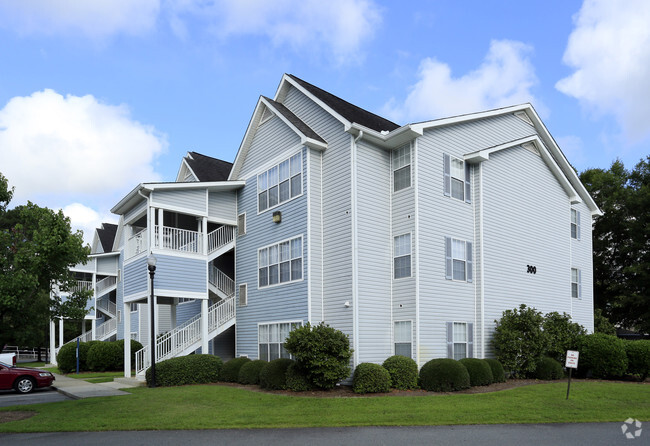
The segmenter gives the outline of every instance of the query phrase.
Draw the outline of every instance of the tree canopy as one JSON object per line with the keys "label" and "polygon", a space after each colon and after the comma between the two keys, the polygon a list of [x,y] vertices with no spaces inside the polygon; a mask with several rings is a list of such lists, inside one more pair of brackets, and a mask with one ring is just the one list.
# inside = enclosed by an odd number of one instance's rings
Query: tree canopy
{"label": "tree canopy", "polygon": [[[87,260],[90,248],[84,245],[81,231],[72,233],[69,219],[60,211],[56,211],[30,203],[10,209],[9,204],[13,195],[13,188],[9,188],[8,180],[0,173],[0,276],[0,346],[7,343],[23,345],[39,346],[44,342],[49,319],[56,317],[82,319],[86,312],[86,304],[92,292],[86,291],[73,291],[76,281],[70,268]],[[50,292],[56,287],[70,295],[63,300],[57,293]]]}
{"label": "tree canopy", "polygon": [[613,323],[629,329],[650,333],[650,155],[637,164],[632,171],[627,170],[621,161],[615,161],[609,169],[590,169],[581,173],[580,178],[605,215],[595,217],[593,232],[594,290],[595,305]]}

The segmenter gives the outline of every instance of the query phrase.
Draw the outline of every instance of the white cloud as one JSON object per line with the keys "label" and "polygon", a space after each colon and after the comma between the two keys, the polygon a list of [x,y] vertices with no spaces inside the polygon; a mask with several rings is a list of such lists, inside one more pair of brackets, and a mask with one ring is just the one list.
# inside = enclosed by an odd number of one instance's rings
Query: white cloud
{"label": "white cloud", "polygon": [[117,223],[117,216],[107,213],[103,213],[101,214],[97,211],[80,203],[72,203],[62,209],[63,213],[70,218],[73,231],[79,229],[83,231],[84,235],[84,241],[91,245],[95,229],[100,227],[102,223]]}
{"label": "white cloud", "polygon": [[529,102],[533,103],[543,115],[544,107],[534,96],[530,90],[538,83],[535,72],[529,58],[533,48],[518,41],[494,40],[482,64],[476,69],[460,77],[453,77],[451,69],[448,65],[433,58],[426,58],[421,62],[418,73],[419,80],[411,89],[403,104],[396,104],[394,99],[384,107],[386,114],[398,121],[410,121],[425,120]]}
{"label": "white cloud", "polygon": [[604,0],[585,0],[581,10],[574,18],[575,28],[570,36],[563,60],[569,66],[575,70],[571,75],[557,82],[556,89],[579,100],[589,110],[599,114],[609,114],[615,117],[622,128],[628,142],[637,142],[650,134],[650,121],[646,118],[650,113],[650,31],[650,2],[643,0],[609,1]]}
{"label": "white cloud", "polygon": [[23,35],[30,34],[50,35],[64,33],[74,34],[79,33],[92,38],[101,38],[120,33],[135,35],[149,31],[155,26],[160,7],[160,0],[38,0],[0,0],[0,27],[10,28]]}
{"label": "white cloud", "polygon": [[0,112],[0,170],[15,187],[14,205],[35,196],[61,199],[60,195],[104,195],[117,191],[124,191],[139,182],[159,179],[152,166],[153,159],[168,146],[165,137],[157,133],[153,127],[144,125],[131,119],[129,111],[125,105],[115,106],[101,103],[91,95],[81,97],[69,95],[65,97],[51,90],[44,90],[25,97],[13,97]]}

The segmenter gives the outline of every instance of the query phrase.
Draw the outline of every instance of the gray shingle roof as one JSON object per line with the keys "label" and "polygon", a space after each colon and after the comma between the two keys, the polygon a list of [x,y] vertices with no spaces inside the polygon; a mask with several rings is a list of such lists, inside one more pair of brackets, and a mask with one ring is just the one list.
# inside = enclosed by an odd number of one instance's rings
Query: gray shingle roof
{"label": "gray shingle roof", "polygon": [[292,112],[282,104],[271,99],[267,97],[263,96],[272,106],[288,120],[302,133],[307,137],[321,142],[326,143],[326,141],[317,134],[317,133],[301,120]]}
{"label": "gray shingle roof", "polygon": [[189,152],[190,156],[186,156],[185,160],[196,175],[198,181],[204,182],[221,181],[226,181],[230,173],[232,167],[232,163],[208,156],[195,152]]}
{"label": "gray shingle roof", "polygon": [[101,228],[97,228],[97,233],[104,252],[108,253],[112,251],[113,245],[117,230],[118,226],[115,224],[103,223]]}

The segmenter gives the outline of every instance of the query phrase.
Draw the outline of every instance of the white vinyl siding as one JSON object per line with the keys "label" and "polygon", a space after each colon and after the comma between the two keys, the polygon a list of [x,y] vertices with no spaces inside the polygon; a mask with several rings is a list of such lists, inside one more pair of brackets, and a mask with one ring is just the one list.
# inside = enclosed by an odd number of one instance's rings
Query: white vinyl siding
{"label": "white vinyl siding", "polygon": [[411,156],[410,143],[397,149],[392,152],[393,185],[393,191],[396,192],[411,186]]}
{"label": "white vinyl siding", "polygon": [[396,321],[394,324],[394,347],[395,355],[405,356],[411,358],[412,356],[412,325],[411,321]]}
{"label": "white vinyl siding", "polygon": [[296,154],[257,176],[258,194],[258,212],[261,212],[288,201],[302,194],[302,151]]}
{"label": "white vinyl siding", "polygon": [[472,282],[473,280],[472,243],[447,237],[445,239],[446,279],[451,280]]}
{"label": "white vinyl siding", "polygon": [[302,241],[302,236],[298,237],[259,249],[258,254],[258,287],[261,288],[301,280],[303,276],[302,256],[303,258]]}
{"label": "white vinyl siding", "polygon": [[258,359],[269,361],[280,358],[292,358],[291,354],[285,348],[285,341],[289,334],[292,330],[301,326],[303,322],[282,322],[280,323],[258,324],[258,350],[259,354]]}
{"label": "white vinyl siding", "polygon": [[447,354],[448,358],[457,360],[474,357],[473,348],[473,323],[459,322],[447,322]]}
{"label": "white vinyl siding", "polygon": [[580,211],[574,210],[576,209],[571,209],[571,237],[574,239],[580,240],[581,225],[580,224]]}
{"label": "white vinyl siding", "polygon": [[581,271],[576,268],[571,268],[571,296],[574,298],[582,298],[581,281]]}

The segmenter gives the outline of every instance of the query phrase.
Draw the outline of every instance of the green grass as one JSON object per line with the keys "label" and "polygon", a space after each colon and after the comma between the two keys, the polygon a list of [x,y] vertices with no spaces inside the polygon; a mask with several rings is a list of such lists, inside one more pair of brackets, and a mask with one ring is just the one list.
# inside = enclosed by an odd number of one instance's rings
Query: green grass
{"label": "green grass", "polygon": [[33,410],[38,414],[30,419],[0,424],[0,432],[100,431],[107,430],[145,430],[348,426],[389,425],[431,425],[521,423],[588,422],[622,421],[629,417],[650,421],[650,385],[627,383],[579,382],[572,383],[571,398],[566,401],[566,383],[552,383],[527,386],[494,393],[358,398],[318,398],[270,394],[217,385],[190,386],[166,388],[132,388],[129,396],[105,397],[27,406],[15,406],[1,410]]}

